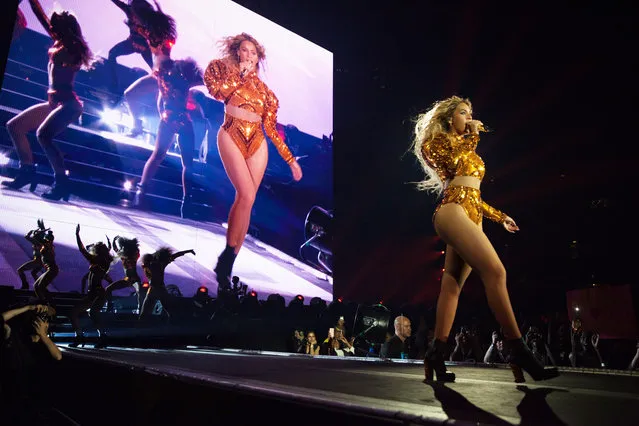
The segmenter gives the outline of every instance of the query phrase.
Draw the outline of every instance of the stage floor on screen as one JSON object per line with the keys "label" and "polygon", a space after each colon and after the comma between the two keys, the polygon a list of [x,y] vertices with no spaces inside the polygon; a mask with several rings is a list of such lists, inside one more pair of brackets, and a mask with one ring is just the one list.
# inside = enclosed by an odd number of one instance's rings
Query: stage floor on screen
{"label": "stage floor on screen", "polygon": [[[185,255],[167,267],[165,283],[177,285],[184,296],[191,297],[201,285],[207,286],[212,294],[217,293],[217,283],[212,269],[226,244],[224,224],[186,220],[173,216],[90,202],[72,196],[69,202],[50,202],[40,199],[40,193],[46,189],[42,184],[36,193],[25,191],[14,191],[3,188],[0,193],[0,270],[3,285],[11,285],[19,289],[20,281],[16,269],[30,258],[32,250],[30,244],[23,238],[27,231],[36,227],[37,218],[44,218],[46,227],[51,227],[55,235],[56,259],[61,271],[50,287],[51,291],[71,292],[80,290],[81,278],[88,270],[88,265],[77,249],[75,234],[76,225],[81,223],[81,237],[85,245],[119,235],[130,238],[139,238],[141,254],[152,252],[163,246],[172,247],[175,251],[194,249],[197,256]],[[247,235],[246,241],[236,261],[233,273],[262,299],[273,293],[279,293],[288,301],[300,294],[308,298],[319,297],[326,301],[332,300],[332,281],[324,274],[275,248]],[[118,263],[111,268],[110,275],[116,280],[124,276],[122,266]],[[121,296],[130,293],[130,289],[121,290]],[[28,282],[32,285],[32,277],[27,273]]]}

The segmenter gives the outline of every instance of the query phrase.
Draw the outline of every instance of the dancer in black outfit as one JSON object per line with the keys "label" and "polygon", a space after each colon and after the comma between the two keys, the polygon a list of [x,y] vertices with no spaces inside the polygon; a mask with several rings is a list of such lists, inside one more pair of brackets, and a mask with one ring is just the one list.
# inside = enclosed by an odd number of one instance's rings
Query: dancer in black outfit
{"label": "dancer in black outfit", "polygon": [[142,280],[139,275],[137,269],[137,262],[140,257],[139,243],[136,238],[132,239],[116,236],[113,241],[113,247],[119,259],[121,259],[125,274],[124,278],[110,284],[106,289],[107,307],[107,311],[113,311],[112,292],[118,290],[131,286],[135,288],[138,296],[138,313],[141,309],[142,301]]}
{"label": "dancer in black outfit", "polygon": [[151,254],[145,254],[142,258],[142,267],[146,276],[149,281],[149,289],[141,309],[140,316],[141,320],[147,318],[159,299],[162,304],[163,310],[170,316],[166,306],[170,306],[170,296],[165,286],[164,277],[165,268],[177,258],[189,253],[195,255],[195,251],[191,249],[174,253],[170,248],[164,247]]}
{"label": "dancer in black outfit", "polygon": [[55,260],[54,236],[52,231],[48,229],[44,229],[44,223],[40,218],[38,222],[39,227],[45,231],[32,235],[28,240],[34,245],[39,247],[40,258],[45,272],[38,277],[34,283],[34,291],[39,300],[45,301],[50,306],[54,306],[54,301],[47,288],[59,273],[59,268]]}
{"label": "dancer in black outfit", "polygon": [[25,271],[30,271],[35,283],[38,277],[38,273],[44,268],[41,257],[40,251],[42,247],[42,240],[49,230],[45,229],[42,219],[38,219],[38,228],[29,231],[24,237],[32,244],[32,259],[20,266],[17,271],[22,283],[21,289],[25,290],[29,290],[29,285],[26,279]]}
{"label": "dancer in black outfit", "polygon": [[114,258],[110,253],[111,247],[107,237],[108,246],[102,242],[98,242],[92,245],[90,252],[86,249],[81,240],[80,235],[80,225],[78,224],[76,228],[76,239],[78,247],[81,253],[89,263],[89,290],[87,296],[82,299],[73,307],[71,315],[71,321],[75,331],[76,335],[73,343],[68,346],[76,347],[80,344],[84,346],[84,335],[79,323],[79,314],[90,308],[89,316],[97,329],[99,336],[99,340],[95,347],[105,347],[106,336],[102,327],[100,311],[106,300],[105,290],[101,283],[107,273]]}

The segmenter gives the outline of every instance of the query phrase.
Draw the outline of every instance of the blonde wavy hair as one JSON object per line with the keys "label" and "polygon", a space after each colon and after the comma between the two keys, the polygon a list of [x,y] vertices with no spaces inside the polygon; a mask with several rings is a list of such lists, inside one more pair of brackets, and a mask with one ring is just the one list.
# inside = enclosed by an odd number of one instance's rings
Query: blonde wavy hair
{"label": "blonde wavy hair", "polygon": [[417,116],[415,120],[414,137],[413,142],[411,146],[413,153],[419,162],[426,176],[422,181],[416,183],[417,189],[421,191],[426,191],[437,194],[439,197],[445,188],[445,184],[434,169],[427,162],[422,153],[422,149],[425,144],[430,142],[436,137],[442,134],[448,136],[452,129],[450,122],[456,109],[460,103],[465,103],[472,111],[472,106],[469,99],[456,96],[451,97],[440,101],[435,102],[428,111]]}
{"label": "blonde wavy hair", "polygon": [[226,37],[218,42],[221,52],[224,56],[224,60],[233,64],[239,68],[239,51],[242,41],[249,41],[255,45],[258,57],[258,62],[256,65],[256,70],[260,70],[266,58],[265,49],[254,37],[247,33],[243,33],[233,36]]}

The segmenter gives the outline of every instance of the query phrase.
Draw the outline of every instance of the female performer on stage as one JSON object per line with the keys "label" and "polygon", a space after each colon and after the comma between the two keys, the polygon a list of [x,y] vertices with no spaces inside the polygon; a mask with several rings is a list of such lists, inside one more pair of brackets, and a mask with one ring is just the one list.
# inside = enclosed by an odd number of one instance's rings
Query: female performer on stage
{"label": "female performer on stage", "polygon": [[526,371],[536,380],[545,380],[559,375],[556,369],[544,369],[535,359],[524,343],[512,309],[506,285],[506,271],[495,250],[482,229],[482,218],[486,217],[502,225],[510,233],[520,230],[512,218],[487,204],[480,197],[480,183],[484,176],[485,170],[483,161],[475,151],[479,140],[479,131],[485,131],[481,122],[472,118],[472,108],[469,100],[454,96],[435,103],[429,111],[419,116],[415,128],[414,153],[426,174],[426,179],[418,183],[419,190],[427,190],[443,196],[433,216],[435,230],[446,244],[445,271],[442,278],[440,294],[438,299],[434,339],[424,360],[426,380],[433,380],[433,371],[438,381],[454,381],[456,375],[447,371],[444,362],[445,347],[454,319],[461,290],[472,269],[477,270],[484,284],[489,305],[502,328],[509,362],[517,383],[524,381],[522,369]]}
{"label": "female performer on stage", "polygon": [[73,85],[76,74],[83,67],[89,67],[92,59],[92,53],[83,37],[79,23],[73,15],[65,11],[59,14],[54,11],[50,20],[45,14],[38,0],[29,0],[33,12],[55,43],[49,50],[48,74],[49,78],[48,102],[37,104],[28,108],[7,122],[7,127],[20,161],[20,168],[15,180],[3,182],[3,185],[13,189],[19,189],[30,183],[32,192],[36,185],[36,175],[32,152],[26,134],[37,128],[37,137],[53,169],[55,180],[51,190],[41,196],[51,200],[69,199],[70,187],[69,180],[65,173],[64,160],[61,152],[53,143],[53,139],[71,123],[79,118],[83,110],[83,106],[74,91]]}
{"label": "female performer on stage", "polygon": [[40,258],[45,271],[38,277],[34,283],[34,291],[39,300],[46,301],[49,306],[54,306],[53,299],[47,289],[48,285],[56,278],[59,272],[59,268],[55,259],[54,236],[52,230],[45,229],[43,219],[38,219],[38,226],[41,231],[32,235],[27,239],[35,247],[39,247]]}
{"label": "female performer on stage", "polygon": [[76,334],[74,342],[68,346],[77,347],[79,344],[84,345],[84,335],[79,323],[79,315],[83,312],[90,308],[89,316],[98,330],[99,340],[95,347],[105,347],[106,336],[102,327],[100,312],[106,300],[105,291],[101,283],[107,274],[114,257],[110,253],[111,249],[111,245],[107,238],[108,246],[102,242],[98,242],[92,245],[91,251],[88,251],[83,244],[80,237],[80,225],[78,224],[76,228],[76,239],[78,248],[81,253],[90,264],[89,271],[89,287],[88,294],[73,307],[71,315],[71,321]]}
{"label": "female performer on stage", "polygon": [[25,235],[25,239],[31,243],[32,247],[32,259],[20,266],[17,271],[20,277],[22,285],[21,289],[30,289],[24,272],[30,270],[35,283],[38,277],[38,274],[44,266],[42,260],[40,251],[42,247],[42,240],[48,230],[44,228],[44,223],[42,219],[38,219],[38,228],[31,230]]}
{"label": "female performer on stage", "polygon": [[170,318],[168,308],[170,304],[169,300],[170,296],[165,285],[164,278],[165,268],[177,258],[189,253],[195,255],[195,251],[191,249],[173,253],[170,248],[164,247],[159,249],[154,254],[145,254],[142,258],[142,267],[149,282],[149,287],[148,292],[144,300],[139,317],[140,320],[146,319],[155,306],[159,299],[164,310]]}
{"label": "female performer on stage", "polygon": [[139,244],[136,238],[132,239],[116,236],[113,241],[113,247],[118,256],[121,260],[125,274],[125,278],[112,283],[106,288],[107,307],[107,311],[112,310],[112,291],[119,290],[131,286],[135,288],[138,296],[138,312],[141,308],[142,301],[141,299],[142,281],[137,272],[137,262],[140,257]]}
{"label": "female performer on stage", "polygon": [[237,193],[229,214],[225,249],[219,257],[215,268],[218,284],[223,288],[229,288],[233,264],[248,231],[252,207],[266,168],[268,157],[268,151],[262,126],[284,160],[289,165],[294,179],[298,182],[302,177],[302,169],[276,130],[277,116],[279,105],[277,97],[258,76],[260,65],[265,60],[265,49],[249,34],[243,33],[238,35],[225,38],[222,42],[224,58],[210,61],[205,73],[204,80],[210,94],[216,99],[225,103],[225,119],[219,131],[217,140],[219,153],[227,174]]}

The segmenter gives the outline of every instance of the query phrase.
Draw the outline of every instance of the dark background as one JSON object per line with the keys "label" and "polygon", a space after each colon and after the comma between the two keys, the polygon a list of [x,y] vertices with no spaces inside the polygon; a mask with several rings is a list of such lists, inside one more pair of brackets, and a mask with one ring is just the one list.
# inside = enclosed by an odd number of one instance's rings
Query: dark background
{"label": "dark background", "polygon": [[[522,231],[513,235],[485,220],[484,228],[507,267],[510,287],[516,311],[564,310],[566,290],[597,285],[635,283],[636,222],[633,198],[636,194],[636,160],[632,152],[637,132],[637,16],[631,5],[624,9],[613,2],[581,3],[547,6],[524,4],[496,4],[471,1],[449,2],[409,1],[384,3],[374,7],[367,1],[279,1],[239,0],[236,2],[332,51],[335,56],[334,114],[335,192],[335,296],[363,302],[432,304],[436,300],[443,261],[443,245],[436,237],[430,220],[436,202],[432,196],[417,191],[408,182],[420,180],[422,174],[409,149],[412,128],[411,119],[435,101],[455,94],[471,98],[475,116],[495,130],[483,137],[478,149],[488,168],[482,187],[484,200],[515,218]],[[481,283],[471,275],[461,306],[485,306]],[[2,31],[9,34],[11,25],[2,25]]]}

